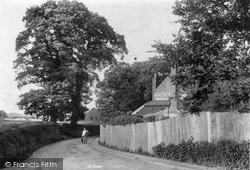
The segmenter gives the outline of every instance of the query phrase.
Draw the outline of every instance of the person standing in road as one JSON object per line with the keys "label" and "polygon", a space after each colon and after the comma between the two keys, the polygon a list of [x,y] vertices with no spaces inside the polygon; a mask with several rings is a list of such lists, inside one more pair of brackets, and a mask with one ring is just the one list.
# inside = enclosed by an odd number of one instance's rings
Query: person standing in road
{"label": "person standing in road", "polygon": [[86,131],[85,127],[83,131],[82,130],[81,141],[82,143],[87,144],[87,138],[89,133],[87,129]]}

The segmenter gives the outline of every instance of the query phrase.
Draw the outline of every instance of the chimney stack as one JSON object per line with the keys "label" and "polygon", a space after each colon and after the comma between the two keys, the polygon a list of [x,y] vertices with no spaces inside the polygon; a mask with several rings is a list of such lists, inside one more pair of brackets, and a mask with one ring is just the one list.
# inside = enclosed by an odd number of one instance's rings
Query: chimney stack
{"label": "chimney stack", "polygon": [[[170,77],[171,76],[175,76],[176,74],[177,67],[175,65],[175,68],[171,67]],[[177,85],[175,85],[175,88],[174,95],[175,93],[174,98],[177,99],[177,92],[178,94],[177,89]]]}
{"label": "chimney stack", "polygon": [[154,71],[154,76],[152,80],[152,100],[155,100],[154,94],[156,89],[156,81],[157,79],[156,74]]}

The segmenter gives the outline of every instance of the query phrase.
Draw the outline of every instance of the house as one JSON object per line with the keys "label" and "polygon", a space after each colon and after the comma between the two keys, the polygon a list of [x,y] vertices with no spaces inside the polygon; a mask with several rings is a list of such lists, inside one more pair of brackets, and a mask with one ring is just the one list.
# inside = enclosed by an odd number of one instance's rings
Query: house
{"label": "house", "polygon": [[133,112],[132,115],[141,116],[139,117],[156,116],[173,117],[178,115],[179,111],[177,107],[177,87],[171,81],[171,76],[175,75],[176,73],[176,69],[171,67],[171,71],[170,76],[168,76],[164,79],[162,83],[157,87],[156,86],[156,74],[154,74],[154,77],[152,81],[152,101],[146,103],[142,106]]}

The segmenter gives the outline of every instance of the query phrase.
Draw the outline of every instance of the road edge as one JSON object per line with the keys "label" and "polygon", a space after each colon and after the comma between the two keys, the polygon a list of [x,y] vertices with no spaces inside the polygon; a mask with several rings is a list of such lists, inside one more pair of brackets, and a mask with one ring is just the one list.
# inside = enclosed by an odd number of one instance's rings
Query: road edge
{"label": "road edge", "polygon": [[121,151],[113,149],[99,145],[98,140],[99,142],[99,138],[96,138],[89,143],[90,147],[104,153],[106,153],[121,157],[129,159],[140,159],[141,161],[148,162],[148,163],[156,165],[170,168],[174,168],[178,170],[224,170],[224,168],[214,168],[203,166],[187,163],[174,161],[153,157],[131,153]]}

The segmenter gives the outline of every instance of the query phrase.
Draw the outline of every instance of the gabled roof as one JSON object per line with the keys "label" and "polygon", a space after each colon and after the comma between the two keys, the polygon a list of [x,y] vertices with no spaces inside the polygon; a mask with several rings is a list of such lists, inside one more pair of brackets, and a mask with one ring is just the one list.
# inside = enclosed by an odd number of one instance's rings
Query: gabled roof
{"label": "gabled roof", "polygon": [[[175,112],[178,110],[177,107],[176,92],[176,85],[174,85],[171,81],[171,80],[170,76],[167,76],[156,89],[155,85],[154,87],[156,77],[153,78],[152,101],[146,103],[142,106],[133,112],[132,115],[142,116],[149,115],[160,112],[166,110],[169,106],[169,112]],[[176,69],[172,69],[171,67],[171,75],[174,75]],[[171,99],[173,99],[172,102],[171,104]]]}
{"label": "gabled roof", "polygon": [[170,104],[170,100],[153,100],[149,102],[144,104],[146,106],[169,106]]}
{"label": "gabled roof", "polygon": [[166,106],[145,106],[135,114],[137,115],[135,116],[142,116],[150,114],[153,114],[164,110],[168,107]]}
{"label": "gabled roof", "polygon": [[164,110],[170,105],[170,100],[154,100],[152,101],[151,101],[147,103],[145,103],[143,107],[135,114],[138,116],[144,116],[144,115],[156,113]]}

